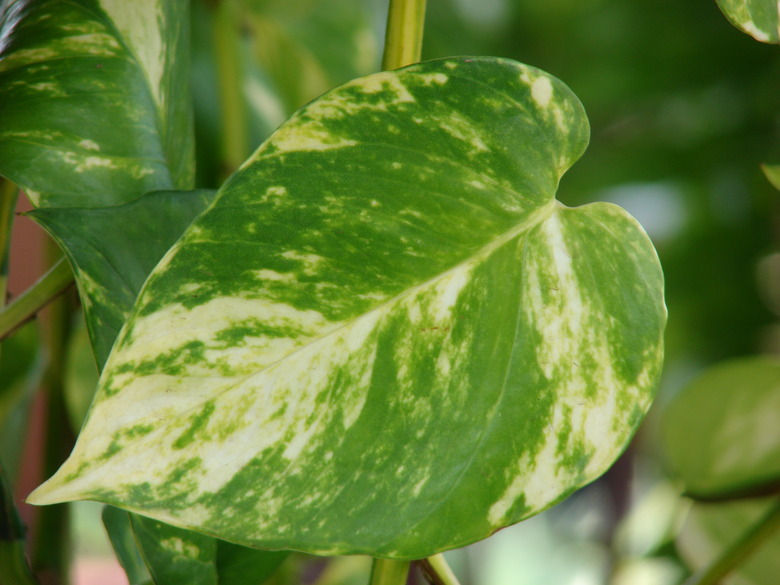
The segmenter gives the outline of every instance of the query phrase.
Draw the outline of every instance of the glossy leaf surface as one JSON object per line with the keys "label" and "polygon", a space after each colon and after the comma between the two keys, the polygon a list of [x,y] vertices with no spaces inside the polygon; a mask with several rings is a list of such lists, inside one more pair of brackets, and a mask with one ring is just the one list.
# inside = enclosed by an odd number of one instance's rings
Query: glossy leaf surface
{"label": "glossy leaf surface", "polygon": [[561,82],[538,70],[508,60],[463,58],[428,62],[355,80],[310,103],[280,128],[223,188],[214,204],[195,221],[150,276],[105,368],[98,394],[75,452],[58,474],[30,497],[35,504],[86,498],[109,502],[175,524],[257,547],[415,558],[471,542],[544,509],[601,474],[621,452],[650,404],[660,367],[664,312],[661,269],[649,240],[635,221],[618,207],[601,203],[568,210],[553,199],[559,178],[583,152],[589,135],[582,105]]}
{"label": "glossy leaf surface", "polygon": [[78,208],[33,210],[29,215],[45,228],[66,252],[74,269],[94,352],[101,369],[119,331],[126,319],[144,282],[152,269],[193,220],[214,198],[214,191],[199,190],[190,192],[182,191],[153,192],[124,205],[94,209]]}
{"label": "glossy leaf surface", "polygon": [[665,455],[675,474],[684,481],[686,491],[695,497],[709,498],[749,492],[780,483],[780,427],[777,423],[777,414],[780,410],[780,362],[769,358],[759,357],[732,361],[714,367],[695,380],[675,397],[664,413],[663,435]]}
{"label": "glossy leaf surface", "polygon": [[776,0],[717,0],[718,5],[732,24],[757,40],[767,43],[780,43],[780,6]]}
{"label": "glossy leaf surface", "polygon": [[0,19],[0,129],[0,172],[24,188],[37,207],[89,207],[113,205],[129,201],[150,190],[192,187],[193,164],[190,102],[188,92],[188,61],[187,4],[170,0],[74,0],[67,2],[18,0],[4,3]]}

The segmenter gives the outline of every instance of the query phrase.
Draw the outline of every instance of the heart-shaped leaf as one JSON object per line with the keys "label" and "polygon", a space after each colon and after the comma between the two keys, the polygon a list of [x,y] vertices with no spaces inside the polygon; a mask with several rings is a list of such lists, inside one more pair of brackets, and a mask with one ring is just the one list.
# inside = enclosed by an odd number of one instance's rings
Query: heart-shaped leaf
{"label": "heart-shaped leaf", "polygon": [[666,458],[674,474],[684,481],[686,492],[691,496],[705,499],[731,497],[780,485],[780,427],[777,423],[777,414],[780,410],[780,362],[766,357],[752,357],[726,362],[710,369],[696,379],[675,397],[664,412],[663,443]]}
{"label": "heart-shaped leaf", "polygon": [[188,84],[188,35],[187,3],[170,0],[73,0],[66,2],[54,0],[4,2],[0,16],[0,160],[0,173],[22,186],[36,206],[49,207],[77,206],[86,207],[114,205],[131,200],[148,191],[169,188],[190,188],[193,178],[191,111]]}
{"label": "heart-shaped leaf", "polygon": [[660,265],[646,234],[623,210],[604,203],[568,210],[553,199],[560,177],[585,149],[589,128],[580,102],[561,82],[538,70],[505,59],[463,58],[428,62],[355,80],[307,105],[277,131],[238,172],[153,271],[107,363],[96,398],[75,451],[60,471],[29,498],[34,504],[93,498],[249,546],[413,558],[469,543],[542,510],[601,474],[624,448],[651,401],[660,366],[664,309]]}
{"label": "heart-shaped leaf", "polygon": [[767,43],[780,43],[780,6],[776,0],[717,0],[718,5],[724,14],[733,25],[759,41]]}

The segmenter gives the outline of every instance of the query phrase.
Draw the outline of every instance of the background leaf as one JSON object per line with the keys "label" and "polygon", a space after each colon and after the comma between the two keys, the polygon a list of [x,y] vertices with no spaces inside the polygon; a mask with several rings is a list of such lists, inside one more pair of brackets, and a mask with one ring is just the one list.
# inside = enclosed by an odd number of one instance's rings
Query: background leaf
{"label": "background leaf", "polygon": [[197,220],[154,270],[111,358],[77,450],[57,475],[30,497],[36,504],[86,497],[124,506],[168,522],[253,546],[414,558],[476,540],[549,506],[602,473],[621,452],[650,403],[660,367],[662,331],[665,319],[660,269],[654,251],[639,226],[618,207],[602,204],[567,210],[552,199],[560,176],[584,150],[589,130],[580,103],[562,83],[538,70],[505,60],[464,58],[430,62],[353,81],[311,103],[284,125],[228,183],[213,206]]}
{"label": "background leaf", "polygon": [[[677,537],[677,546],[682,556],[693,570],[707,566],[756,522],[760,519],[771,506],[776,503],[776,498],[716,503],[694,503]],[[780,533],[775,532],[774,536],[765,541],[742,563],[720,581],[724,585],[774,585],[777,580],[777,560],[780,556]]]}
{"label": "background leaf", "polygon": [[131,519],[132,515],[126,511],[110,506],[104,506],[102,513],[102,519],[116,556],[127,576],[130,585],[146,585],[152,583],[151,576],[141,555],[133,532]]}
{"label": "background leaf", "polygon": [[191,188],[194,175],[191,108],[187,93],[188,63],[187,4],[168,0],[146,0],[130,3],[115,0],[29,1],[4,2],[0,23],[0,106],[4,113],[0,126],[0,172],[22,187],[37,207],[99,207],[131,201],[147,191],[170,188]]}
{"label": "background leaf", "polygon": [[686,492],[695,497],[720,497],[775,486],[780,482],[780,428],[776,423],[776,414],[780,408],[780,362],[773,358],[755,357],[732,361],[715,366],[696,379],[677,395],[664,411],[663,444],[666,458],[674,473],[684,481]]}
{"label": "background leaf", "polygon": [[101,369],[118,333],[135,301],[137,294],[152,269],[195,217],[212,201],[215,195],[213,191],[200,190],[191,192],[168,191],[151,193],[125,205],[95,209],[78,208],[34,210],[28,214],[45,228],[66,252],[75,272],[93,347],[98,364]]}
{"label": "background leaf", "polygon": [[780,6],[773,0],[716,0],[719,6],[725,15],[732,24],[757,40],[767,43],[780,43]]}
{"label": "background leaf", "polygon": [[20,329],[15,335],[3,341],[0,356],[0,457],[11,485],[16,482],[23,460],[23,454],[19,446],[23,443],[27,430],[27,422],[32,406],[33,397],[43,375],[44,361],[41,356],[37,326],[33,324],[28,324]]}

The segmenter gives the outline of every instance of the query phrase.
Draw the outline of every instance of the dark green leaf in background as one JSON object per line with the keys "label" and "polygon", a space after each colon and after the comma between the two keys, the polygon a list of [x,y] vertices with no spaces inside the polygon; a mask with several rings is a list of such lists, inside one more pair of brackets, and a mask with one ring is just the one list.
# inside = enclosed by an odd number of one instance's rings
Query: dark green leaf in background
{"label": "dark green leaf in background", "polygon": [[132,514],[111,506],[104,506],[102,513],[102,520],[114,551],[118,560],[126,574],[130,585],[147,585],[152,583],[151,576],[138,547],[131,520]]}
{"label": "dark green leaf in background", "polygon": [[280,128],[223,188],[214,204],[195,221],[152,273],[109,361],[76,451],[57,475],[29,498],[37,504],[83,498],[102,500],[178,525],[256,547],[416,558],[471,542],[546,508],[601,474],[624,448],[650,404],[660,368],[665,317],[662,274],[653,248],[638,224],[616,205],[598,204],[568,210],[553,199],[560,178],[587,146],[588,126],[581,104],[560,81],[536,69],[498,58],[463,58],[435,61],[355,80],[310,103]]}
{"label": "dark green leaf in background", "polygon": [[251,549],[171,526],[108,506],[103,510],[103,519],[118,558],[126,572],[131,585],[139,585],[153,581],[157,585],[249,585],[260,585],[270,576],[287,556],[288,552],[273,552]]}
{"label": "dark green leaf in background", "polygon": [[213,190],[153,192],[121,206],[93,209],[78,208],[33,210],[29,215],[44,227],[65,250],[75,271],[95,355],[101,370],[115,339],[129,312],[144,281],[155,265],[191,222],[215,198]]}
{"label": "dark green leaf in background", "polygon": [[27,434],[27,426],[35,392],[43,376],[44,363],[41,354],[37,324],[28,324],[2,343],[0,355],[0,456],[10,482],[14,485],[23,462],[23,454],[19,446],[23,444]]}
{"label": "dark green leaf in background", "polygon": [[95,207],[122,204],[154,189],[191,188],[194,174],[191,109],[188,85],[188,34],[187,3],[173,0],[110,0],[34,1],[19,0],[3,3],[0,23],[0,172],[22,187],[37,207]]}

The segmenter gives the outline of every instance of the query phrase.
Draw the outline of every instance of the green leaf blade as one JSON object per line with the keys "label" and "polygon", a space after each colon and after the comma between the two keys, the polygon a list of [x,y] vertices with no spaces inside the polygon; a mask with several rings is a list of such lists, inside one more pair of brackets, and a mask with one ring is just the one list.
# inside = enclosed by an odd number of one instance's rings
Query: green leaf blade
{"label": "green leaf blade", "polygon": [[350,82],[303,109],[262,146],[154,270],[111,357],[76,453],[57,475],[32,496],[37,503],[87,497],[126,507],[171,523],[260,548],[417,558],[473,541],[545,508],[603,472],[625,445],[650,402],[658,374],[665,314],[660,267],[650,242],[635,222],[615,206],[597,205],[568,211],[552,199],[558,180],[584,149],[589,131],[580,104],[564,85],[543,73],[509,60],[463,59],[431,62]]}
{"label": "green leaf blade", "polygon": [[[186,37],[180,29],[184,20],[147,19],[139,11],[129,26],[153,48],[159,48],[168,59],[153,69],[151,59],[139,62],[133,50],[100,7],[113,11],[127,3],[106,1],[103,6],[87,0],[69,2],[15,2],[2,16],[3,45],[0,51],[0,100],[5,114],[0,125],[0,171],[26,190],[37,207],[102,206],[127,202],[148,191],[192,184],[192,144],[189,100],[178,100],[182,84],[171,83],[187,72],[184,58],[174,66],[170,53],[180,54]],[[155,76],[149,77],[148,70],[155,69]],[[153,2],[162,6],[171,2]]]}

